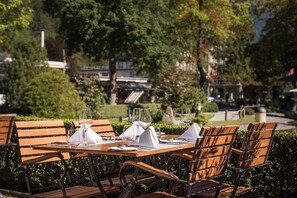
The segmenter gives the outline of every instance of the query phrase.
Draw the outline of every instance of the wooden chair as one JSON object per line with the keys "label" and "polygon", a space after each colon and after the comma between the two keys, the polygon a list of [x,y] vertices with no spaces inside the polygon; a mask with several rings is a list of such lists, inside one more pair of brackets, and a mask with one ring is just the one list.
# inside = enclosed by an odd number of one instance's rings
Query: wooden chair
{"label": "wooden chair", "polygon": [[[103,160],[103,156],[90,155],[84,154],[86,153],[82,153],[80,154],[75,155],[75,158],[88,157],[89,168],[90,167],[91,167],[90,172],[93,176],[94,177],[102,177],[102,174],[106,176],[107,177],[103,177],[107,180],[100,181],[103,186],[121,186],[120,181],[118,176],[118,172],[122,164],[122,160],[118,157],[115,156],[107,158],[105,155]],[[102,120],[93,120],[91,129],[98,134],[103,137],[111,137],[116,135],[111,124],[109,120],[105,119],[100,119]],[[144,175],[142,176],[138,176],[137,179],[138,183],[141,184],[153,182],[153,178]],[[73,128],[77,130],[80,126],[78,121],[73,121],[72,124]],[[101,162],[100,167],[96,166],[95,165],[99,157],[99,161],[104,161],[103,165]],[[95,168],[96,170],[100,169],[100,171],[96,171],[102,173],[101,175],[97,174],[93,171]]]}
{"label": "wooden chair", "polygon": [[13,145],[14,145],[11,140],[13,133],[14,126],[16,117],[16,114],[0,114],[0,149],[1,147],[0,154],[0,162],[1,168],[6,159],[8,154],[9,148]]}
{"label": "wooden chair", "polygon": [[[225,176],[227,175],[226,170],[234,139],[239,126],[219,126],[221,127],[202,128],[201,132],[202,138],[197,139],[194,151],[186,152],[174,153],[170,160],[174,162],[175,167],[168,167],[167,171],[162,170],[153,166],[140,161],[129,160],[125,161],[120,173],[121,181],[122,185],[126,192],[126,197],[131,196],[136,187],[135,181],[134,177],[128,181],[124,174],[124,169],[131,166],[135,168],[134,176],[136,176],[139,171],[143,171],[148,172],[154,175],[158,178],[162,178],[171,181],[173,185],[170,185],[169,192],[156,192],[140,197],[178,197],[170,193],[177,189],[181,190],[181,195],[188,197],[200,195],[203,192],[212,190],[216,191],[216,198],[219,194],[221,185]],[[179,159],[183,161],[178,162]]]}
{"label": "wooden chair", "polygon": [[[20,159],[20,166],[24,168],[29,196],[34,197],[87,197],[102,196],[107,197],[106,192],[118,191],[118,188],[113,187],[91,186],[86,186],[72,185],[71,179],[67,163],[66,162],[70,157],[69,152],[61,153],[52,151],[34,150],[33,147],[39,145],[55,142],[66,142],[66,133],[64,123],[62,120],[52,120],[48,121],[17,121],[16,126],[18,138],[18,144]],[[39,173],[43,171],[47,174],[40,178],[40,180],[47,182],[48,184],[47,188],[41,191],[32,185],[36,182],[31,171],[33,167],[33,173]],[[55,188],[56,186],[51,187],[53,183],[58,184],[59,188]]]}
{"label": "wooden chair", "polygon": [[[240,149],[232,148],[232,153],[237,156],[237,163],[235,168],[232,169],[237,172],[237,177],[234,184],[234,188],[232,192],[231,197],[235,197],[243,195],[249,193],[253,193],[255,197],[259,195],[258,188],[263,176],[266,167],[272,163],[268,159],[271,146],[274,132],[277,126],[277,122],[257,122],[255,123],[250,123],[246,134],[244,140]],[[248,179],[252,179],[256,182],[251,187],[241,186],[239,185]]]}
{"label": "wooden chair", "polygon": [[[109,120],[101,119],[103,120],[93,120],[92,125],[92,130],[99,134],[100,136],[104,137],[115,136],[115,133],[111,124]],[[78,121],[75,121],[72,123],[74,128],[77,129],[80,127]]]}

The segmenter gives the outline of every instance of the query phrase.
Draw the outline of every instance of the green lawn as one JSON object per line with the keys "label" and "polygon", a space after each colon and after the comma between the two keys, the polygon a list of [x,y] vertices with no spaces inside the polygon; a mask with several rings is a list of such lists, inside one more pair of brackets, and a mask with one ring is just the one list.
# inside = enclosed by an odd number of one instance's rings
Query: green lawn
{"label": "green lawn", "polygon": [[246,115],[244,118],[236,120],[219,121],[208,121],[210,122],[206,125],[208,126],[212,126],[229,125],[241,125],[248,124],[255,121],[255,119],[253,115]]}

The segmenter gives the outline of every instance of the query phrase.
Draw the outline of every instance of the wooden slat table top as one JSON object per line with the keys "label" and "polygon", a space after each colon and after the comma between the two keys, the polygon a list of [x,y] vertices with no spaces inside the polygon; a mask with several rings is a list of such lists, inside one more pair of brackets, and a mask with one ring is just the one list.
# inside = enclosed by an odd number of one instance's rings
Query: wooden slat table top
{"label": "wooden slat table top", "polygon": [[[128,142],[122,141],[118,141],[116,142],[85,146],[79,146],[61,145],[53,144],[39,145],[34,147],[34,149],[43,150],[59,151],[63,151],[77,153],[99,154],[118,156],[122,156],[141,157],[147,156],[164,153],[177,151],[185,149],[190,149],[195,147],[195,143],[190,143],[171,145],[170,148],[165,148],[149,150],[141,149],[134,151],[123,151],[125,150],[118,151],[110,150],[110,147],[115,147],[119,145],[120,144],[125,144]],[[171,135],[164,138],[173,138],[178,137],[177,135],[173,136],[174,135]]]}

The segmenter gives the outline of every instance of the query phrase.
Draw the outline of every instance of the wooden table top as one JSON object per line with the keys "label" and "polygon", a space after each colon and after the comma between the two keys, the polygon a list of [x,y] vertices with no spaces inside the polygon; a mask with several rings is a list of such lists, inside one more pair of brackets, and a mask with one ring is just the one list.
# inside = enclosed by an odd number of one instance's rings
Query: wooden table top
{"label": "wooden table top", "polygon": [[[124,145],[128,143],[126,142],[121,140],[119,141],[105,141],[104,140],[102,144],[91,145],[85,146],[73,146],[65,144],[64,145],[54,144],[39,145],[34,147],[34,149],[43,150],[47,150],[63,152],[85,153],[92,154],[96,154],[113,155],[122,156],[141,157],[158,154],[177,151],[185,149],[190,149],[195,147],[195,143],[190,143],[186,142],[181,144],[168,144],[160,143],[159,148],[157,149],[149,149],[141,147],[135,149],[138,149],[134,151],[118,150],[112,150],[111,147],[117,147],[120,145]],[[163,139],[170,139],[178,136],[168,135]]]}

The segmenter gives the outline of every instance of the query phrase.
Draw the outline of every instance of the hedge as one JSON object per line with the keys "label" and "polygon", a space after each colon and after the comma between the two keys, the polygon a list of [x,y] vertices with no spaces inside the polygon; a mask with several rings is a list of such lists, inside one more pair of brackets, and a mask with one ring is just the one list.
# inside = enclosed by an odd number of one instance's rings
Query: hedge
{"label": "hedge", "polygon": [[[297,192],[297,160],[297,132],[290,132],[276,131],[275,133],[273,142],[269,158],[273,163],[267,170],[259,189],[261,197],[294,197]],[[14,149],[13,149],[9,157],[8,167],[4,168],[0,170],[0,182],[1,186],[0,188],[4,188],[17,191],[26,190],[23,174],[18,171],[16,164],[17,156]],[[180,134],[186,130],[186,126],[178,125],[157,124],[153,124],[153,126],[160,127],[162,132],[166,132],[168,134]],[[118,135],[122,132],[124,125],[131,124],[127,122],[114,122],[112,124]],[[237,135],[236,141],[234,146],[237,147],[243,139],[243,135],[245,131],[239,131]],[[72,168],[74,173],[80,169],[74,166]],[[70,120],[64,122],[68,125],[70,124]]]}

